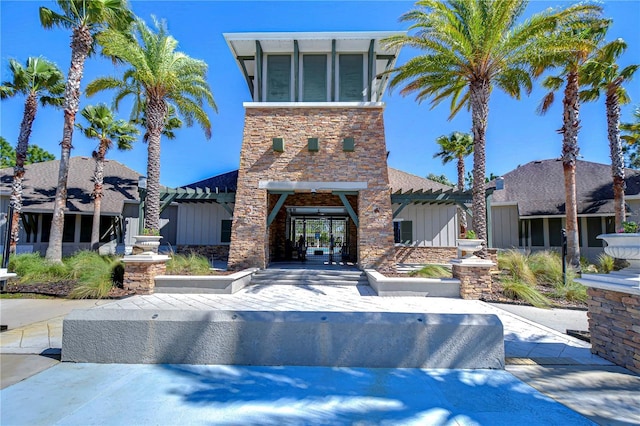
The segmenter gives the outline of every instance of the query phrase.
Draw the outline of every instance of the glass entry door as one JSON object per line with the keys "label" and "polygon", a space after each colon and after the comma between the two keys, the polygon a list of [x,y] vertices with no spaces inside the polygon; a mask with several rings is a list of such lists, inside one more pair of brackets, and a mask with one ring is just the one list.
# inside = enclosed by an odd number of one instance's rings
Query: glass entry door
{"label": "glass entry door", "polygon": [[336,263],[348,258],[349,255],[348,250],[348,221],[345,217],[321,216],[293,216],[291,219],[290,234],[290,239],[294,244],[293,256],[299,260],[327,263]]}

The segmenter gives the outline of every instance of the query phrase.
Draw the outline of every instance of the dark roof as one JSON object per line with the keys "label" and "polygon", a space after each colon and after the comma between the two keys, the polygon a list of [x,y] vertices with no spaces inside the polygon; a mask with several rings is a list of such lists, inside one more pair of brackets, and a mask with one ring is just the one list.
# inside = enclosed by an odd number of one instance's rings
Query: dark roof
{"label": "dark roof", "polygon": [[[59,159],[25,166],[25,177],[23,183],[23,212],[49,212],[53,211],[59,168]],[[104,194],[101,205],[101,214],[106,215],[118,215],[122,213],[124,200],[138,201],[139,197],[137,188],[139,173],[114,160],[106,160],[104,170]],[[84,157],[71,157],[67,188],[68,188],[67,211],[81,213],[93,213],[93,202],[91,195],[94,185],[92,180],[95,166],[95,162],[92,158]],[[13,175],[13,167],[0,169],[0,188],[3,194],[10,194]]]}
{"label": "dark roof", "polygon": [[[392,168],[388,168],[390,185],[393,193],[399,190],[405,192],[410,190],[417,191],[421,189],[425,191],[433,190],[434,191],[441,190],[445,191],[453,188],[432,180],[414,175]],[[235,192],[237,188],[238,170],[229,172],[183,186],[182,188],[210,188],[212,191],[218,188],[220,192]]]}
{"label": "dark roof", "polygon": [[215,176],[196,182],[181,187],[184,188],[209,188],[215,191],[217,187],[219,192],[236,192],[237,188],[238,170],[234,170],[220,175]]}
{"label": "dark roof", "polygon": [[[565,197],[563,163],[558,158],[527,163],[504,175],[504,189],[493,191],[492,203],[517,203],[520,216],[565,215]],[[578,214],[614,214],[611,169],[610,165],[577,160],[576,165],[576,179],[578,206]],[[640,195],[640,170],[625,169],[626,187],[625,195]],[[495,180],[488,184],[488,188],[495,188]]]}

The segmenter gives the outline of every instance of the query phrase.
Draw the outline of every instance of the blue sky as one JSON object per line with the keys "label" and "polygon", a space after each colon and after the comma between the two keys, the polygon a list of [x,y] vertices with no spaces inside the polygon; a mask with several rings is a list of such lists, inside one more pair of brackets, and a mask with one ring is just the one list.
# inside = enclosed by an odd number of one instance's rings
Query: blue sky
{"label": "blue sky", "polygon": [[[244,116],[243,103],[251,100],[248,88],[222,36],[226,32],[291,31],[327,31],[406,30],[407,24],[398,22],[398,16],[412,8],[414,2],[394,1],[134,1],[130,2],[134,13],[151,23],[151,15],[167,20],[169,31],[180,43],[179,49],[192,57],[204,60],[209,64],[208,78],[220,113],[210,112],[214,135],[208,141],[199,127],[179,129],[176,140],[162,141],[161,183],[171,187],[179,186],[238,168]],[[555,131],[561,127],[561,98],[544,117],[536,115],[535,110],[545,92],[538,85],[530,96],[517,101],[497,91],[492,94],[487,137],[487,173],[502,174],[530,161],[560,157],[561,136]],[[470,132],[471,120],[468,111],[461,111],[454,120],[448,121],[449,110],[446,102],[434,109],[426,102],[418,105],[411,96],[403,98],[398,89],[386,94],[385,126],[390,166],[421,176],[445,174],[453,181],[456,175],[455,164],[444,165],[432,155],[437,152],[436,137],[456,130]],[[66,76],[70,62],[70,31],[62,29],[43,30],[39,23],[38,8],[43,5],[56,9],[55,3],[44,1],[14,1],[0,0],[0,80],[8,80],[8,59],[14,58],[24,63],[27,57],[41,55],[56,62]],[[624,38],[630,47],[620,61],[623,66],[640,60],[640,0],[602,1],[606,16],[614,20],[607,39]],[[582,128],[578,139],[583,160],[609,163],[604,100],[582,106],[581,112]],[[35,121],[31,140],[59,157],[63,118],[62,111],[41,108]],[[0,105],[0,134],[14,145],[17,138],[23,111],[23,98],[2,101]],[[146,144],[135,143],[134,150],[125,152],[111,151],[108,156],[143,174],[146,170]],[[118,74],[109,61],[94,56],[86,62],[83,89],[94,77]],[[627,87],[633,103],[623,107],[622,118],[629,122],[634,107],[640,104],[640,74]],[[76,131],[72,155],[90,156],[95,144]],[[551,7],[566,6],[574,2],[557,1],[531,1],[525,16]],[[102,101],[111,104],[112,94],[106,93],[81,102],[81,107]],[[399,65],[417,53],[405,48],[399,58]],[[122,107],[117,115],[126,119],[130,111]],[[469,170],[473,164],[470,157],[466,163]]]}

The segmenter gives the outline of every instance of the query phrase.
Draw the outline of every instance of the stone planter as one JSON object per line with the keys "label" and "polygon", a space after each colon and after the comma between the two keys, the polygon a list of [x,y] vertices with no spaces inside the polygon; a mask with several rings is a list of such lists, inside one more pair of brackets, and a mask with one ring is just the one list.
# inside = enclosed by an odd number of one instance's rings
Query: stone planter
{"label": "stone planter", "polygon": [[603,240],[608,244],[604,248],[605,253],[615,258],[627,260],[631,265],[622,271],[633,272],[635,273],[640,272],[640,233],[613,233],[611,234],[601,234],[596,237]]}
{"label": "stone planter", "polygon": [[141,250],[143,254],[157,254],[160,241],[164,237],[153,235],[138,235],[134,236],[135,241],[133,246],[140,250]]}
{"label": "stone planter", "polygon": [[[458,258],[470,258],[475,257],[473,253],[481,249],[483,244],[484,240],[480,239],[457,239],[458,253]],[[467,253],[464,255],[463,257],[463,253]]]}

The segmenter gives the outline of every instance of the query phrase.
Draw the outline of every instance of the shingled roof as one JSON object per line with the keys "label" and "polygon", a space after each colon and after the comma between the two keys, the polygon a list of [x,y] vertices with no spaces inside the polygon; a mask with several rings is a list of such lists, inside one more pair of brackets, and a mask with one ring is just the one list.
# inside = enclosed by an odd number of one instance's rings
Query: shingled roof
{"label": "shingled roof", "polygon": [[[59,170],[59,160],[54,160],[25,166],[25,178],[23,184],[24,203],[23,212],[52,212],[54,207],[54,201]],[[125,200],[139,201],[137,186],[140,174],[120,163],[112,160],[106,160],[104,172],[104,194],[101,206],[101,214],[106,215],[121,215]],[[95,166],[95,162],[92,158],[84,157],[71,157],[70,162],[68,185],[67,211],[78,213],[93,213],[93,201],[90,194],[93,190],[93,183],[92,179]],[[1,168],[0,173],[0,191],[4,194],[10,194],[13,175],[13,168]]]}
{"label": "shingled roof", "polygon": [[[432,180],[414,175],[392,168],[388,168],[389,179],[392,192],[402,191],[402,192],[423,190],[424,191],[436,191],[440,190],[444,191],[451,190],[452,187]],[[214,191],[217,189],[221,192],[235,192],[237,188],[238,170],[234,170],[220,175],[215,176],[183,186],[182,188],[202,188],[200,189],[208,188]]]}
{"label": "shingled roof", "polygon": [[[558,159],[551,159],[527,163],[504,175],[504,189],[493,192],[492,204],[509,203],[517,204],[520,216],[532,216],[565,215],[565,197],[563,168],[562,161]],[[578,206],[578,214],[610,215],[614,213],[612,181],[610,165],[578,160],[576,164],[576,179]],[[625,169],[626,183],[626,189],[625,194],[629,196],[640,196],[640,170]],[[488,184],[488,188],[495,188],[495,180]]]}

